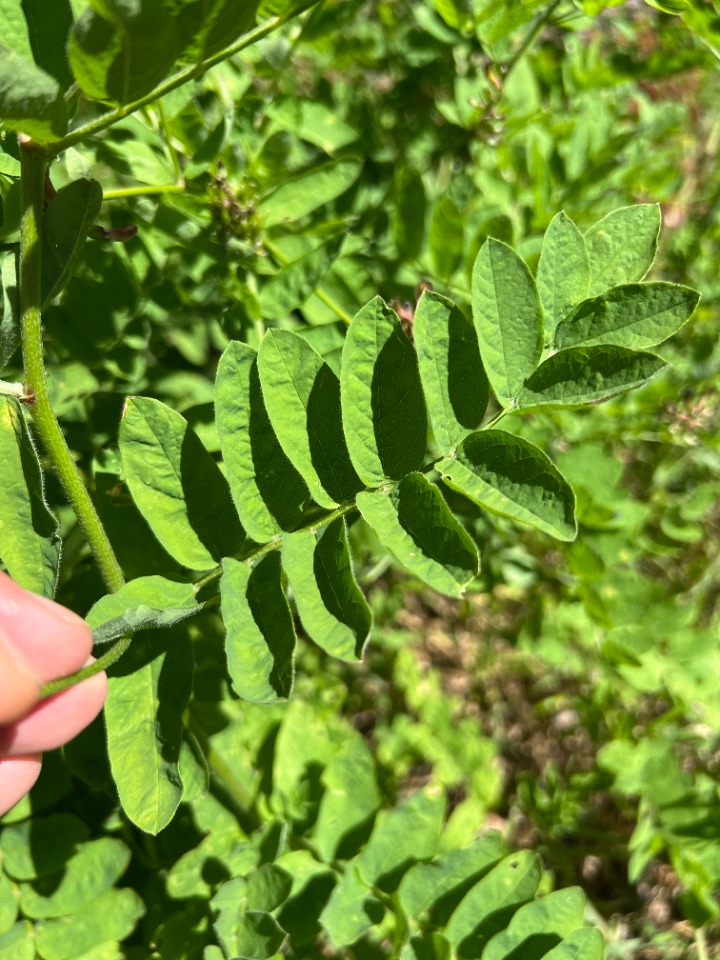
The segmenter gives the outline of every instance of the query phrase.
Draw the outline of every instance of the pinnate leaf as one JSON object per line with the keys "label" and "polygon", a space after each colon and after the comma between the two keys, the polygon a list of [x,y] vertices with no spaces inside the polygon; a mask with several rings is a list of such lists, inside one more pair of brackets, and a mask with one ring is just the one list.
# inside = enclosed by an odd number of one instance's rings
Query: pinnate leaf
{"label": "pinnate leaf", "polygon": [[550,338],[558,324],[576,306],[588,297],[590,276],[588,255],[584,238],[577,226],[564,212],[559,212],[552,220],[545,234],[537,274],[537,287],[544,315],[545,336]]}
{"label": "pinnate leaf", "polygon": [[426,292],[421,298],[415,312],[413,328],[420,374],[435,439],[442,452],[449,452],[468,434],[479,427],[486,410],[490,388],[481,360],[475,328],[450,300],[434,292]]}
{"label": "pinnate leaf", "polygon": [[619,346],[570,347],[549,357],[526,382],[517,397],[517,407],[527,409],[544,406],[580,406],[605,400],[645,383],[668,365],[659,357],[651,353],[634,351]]}
{"label": "pinnate leaf", "polygon": [[486,373],[498,400],[504,406],[514,397],[524,381],[535,369],[540,359],[543,343],[543,324],[540,303],[534,281],[525,263],[512,248],[500,241],[490,238],[482,246],[474,265],[472,276],[472,298],[473,316]]}
{"label": "pinnate leaf", "polygon": [[39,461],[29,433],[22,407],[14,397],[0,394],[0,456],[3,489],[0,498],[0,555],[10,575],[24,588],[47,597],[53,597],[57,580],[61,546],[57,522],[45,501],[43,479]]}
{"label": "pinnate leaf", "polygon": [[585,237],[591,275],[589,295],[595,296],[614,286],[634,283],[643,279],[650,269],[655,259],[661,222],[659,204],[642,204],[617,209],[603,218],[586,232]]}
{"label": "pinnate leaf", "polygon": [[245,536],[234,508],[227,481],[214,461],[183,417],[157,400],[139,397],[128,398],[120,429],[119,444],[126,480],[136,504],[163,547],[184,566],[194,570],[203,570],[214,566],[222,557],[236,553],[244,542]]}
{"label": "pinnate leaf", "polygon": [[470,434],[459,447],[455,457],[442,460],[435,467],[448,485],[485,509],[532,526],[560,540],[571,541],[576,537],[575,502],[573,490],[549,458],[538,448],[524,439],[500,430],[486,430]]}
{"label": "pinnate leaf", "polygon": [[416,354],[396,314],[377,296],[356,315],[349,327],[342,353],[341,382],[342,416],[348,448],[353,465],[363,483],[370,487],[377,487],[387,479],[398,480],[423,464],[427,443],[427,418]]}
{"label": "pinnate leaf", "polygon": [[289,331],[269,330],[263,340],[257,357],[264,401],[275,432],[286,455],[307,483],[310,493],[320,506],[331,508],[344,501],[350,501],[363,486],[352,465],[343,434],[341,418],[340,384],[336,375],[305,339]]}
{"label": "pinnate leaf", "polygon": [[233,341],[227,347],[220,360],[217,372],[215,401],[217,428],[233,499],[245,528],[253,539],[260,543],[266,542],[284,530],[293,530],[300,522],[309,494],[303,479],[287,458],[271,425],[260,383],[256,352],[247,345]]}
{"label": "pinnate leaf", "polygon": [[699,294],[689,287],[665,282],[650,282],[619,286],[581,304],[561,323],[556,332],[555,343],[556,348],[611,344],[642,350],[660,343],[675,333],[691,316],[699,300]]}
{"label": "pinnate leaf", "polygon": [[397,486],[388,492],[361,492],[357,498],[357,506],[364,519],[373,529],[383,544],[402,565],[434,589],[451,596],[460,596],[468,582],[478,574],[479,558],[473,541],[450,511],[438,488],[421,473],[413,472],[404,477]]}
{"label": "pinnate leaf", "polygon": [[372,614],[353,574],[344,519],[340,517],[315,532],[308,529],[285,535],[283,542],[282,564],[293,591],[301,620],[309,636],[322,648],[332,655],[347,660],[359,660],[372,624]]}
{"label": "pinnate leaf", "polygon": [[280,558],[275,550],[261,559],[254,567],[229,558],[224,559],[221,587],[223,617],[226,627],[226,653],[230,677],[235,691],[243,698],[254,702],[269,703],[289,697],[292,690],[294,671],[295,632],[291,614],[282,588]]}

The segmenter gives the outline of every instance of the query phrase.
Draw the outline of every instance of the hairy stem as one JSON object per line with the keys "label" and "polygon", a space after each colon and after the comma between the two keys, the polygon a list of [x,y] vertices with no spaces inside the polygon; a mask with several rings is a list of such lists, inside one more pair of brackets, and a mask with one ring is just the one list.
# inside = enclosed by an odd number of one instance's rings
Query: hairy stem
{"label": "hairy stem", "polygon": [[44,699],[81,682],[103,671],[121,658],[131,644],[131,637],[127,636],[118,641],[103,655],[90,665],[71,675],[48,682],[41,687],[40,699]]}
{"label": "hairy stem", "polygon": [[124,577],[108,538],[71,454],[50,403],[43,354],[41,315],[41,225],[47,154],[31,141],[21,140],[21,228],[19,281],[22,345],[27,391],[36,397],[32,409],[35,428],[66,493],[95,557],[108,590],[115,591],[123,585]]}
{"label": "hairy stem", "polygon": [[271,33],[315,4],[319,0],[302,0],[296,6],[282,15],[270,18],[258,27],[246,34],[230,46],[200,62],[187,67],[169,78],[143,97],[131,103],[123,105],[75,129],[59,140],[47,145],[51,155],[55,156],[69,147],[81,142],[98,133],[157,100],[188,82],[199,79],[211,68],[245,49]]}

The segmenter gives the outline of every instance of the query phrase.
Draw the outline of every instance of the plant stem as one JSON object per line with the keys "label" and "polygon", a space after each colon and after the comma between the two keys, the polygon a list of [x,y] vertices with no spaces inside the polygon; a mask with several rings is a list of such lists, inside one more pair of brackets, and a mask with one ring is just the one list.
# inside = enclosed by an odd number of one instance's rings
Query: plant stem
{"label": "plant stem", "polygon": [[123,574],[92,501],[72,457],[49,400],[43,356],[41,313],[41,224],[47,156],[43,149],[31,142],[21,140],[21,226],[19,284],[22,343],[27,391],[34,393],[33,420],[37,432],[66,493],[95,557],[106,585],[110,591],[115,591],[124,584]]}
{"label": "plant stem", "polygon": [[522,58],[529,49],[541,31],[550,19],[562,0],[554,0],[546,9],[543,13],[539,15],[521,44],[511,57],[501,67],[504,83]]}
{"label": "plant stem", "polygon": [[143,97],[131,103],[123,105],[75,129],[59,140],[48,144],[47,148],[51,156],[55,156],[67,148],[87,139],[164,96],[188,82],[199,79],[211,68],[250,46],[266,36],[315,4],[319,0],[302,0],[299,4],[282,15],[270,18],[258,27],[247,33],[230,46],[200,62],[187,67],[166,80]]}
{"label": "plant stem", "polygon": [[697,960],[709,960],[709,956],[704,927],[695,928],[695,943]]}
{"label": "plant stem", "polygon": [[71,675],[48,682],[41,687],[40,699],[44,699],[81,682],[103,671],[120,659],[132,642],[131,637],[127,636],[122,638],[113,645],[110,650],[91,664],[77,672]]}
{"label": "plant stem", "polygon": [[150,185],[135,187],[121,188],[103,191],[103,201],[115,200],[130,197],[153,195],[172,193],[182,193],[186,189],[184,184],[180,183],[155,186]]}

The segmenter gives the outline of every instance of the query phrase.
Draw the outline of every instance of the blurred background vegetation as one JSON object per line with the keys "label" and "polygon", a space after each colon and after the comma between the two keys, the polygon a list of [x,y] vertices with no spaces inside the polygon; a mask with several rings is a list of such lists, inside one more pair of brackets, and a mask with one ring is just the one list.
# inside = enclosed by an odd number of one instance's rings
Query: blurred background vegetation
{"label": "blurred background vegetation", "polygon": [[[511,845],[540,850],[550,886],[582,885],[613,957],[655,960],[720,956],[720,645],[720,451],[718,440],[720,253],[720,76],[711,3],[694,4],[699,26],[635,0],[604,9],[601,2],[462,3],[458,0],[326,0],[288,27],[89,143],[65,153],[50,171],[55,188],[86,174],[102,182],[105,227],[139,226],[138,236],[126,245],[89,243],[67,292],[46,314],[46,338],[55,408],[96,497],[128,578],[172,569],[125,492],[115,445],[123,398],[132,392],[157,397],[182,412],[217,456],[211,386],[218,357],[230,338],[257,346],[267,324],[300,331],[336,367],[347,322],[377,292],[410,318],[421,282],[468,307],[471,265],[486,236],[511,242],[534,269],[544,230],[561,208],[584,229],[617,206],[661,202],[664,226],[653,279],[687,283],[703,293],[694,320],[660,350],[673,369],[641,390],[591,410],[530,415],[509,427],[541,442],[579,491],[580,537],[571,545],[488,517],[465,501],[454,505],[482,550],[483,571],[461,602],[441,598],[390,565],[368,533],[353,527],[355,571],[368,590],[377,625],[363,664],[343,665],[304,643],[294,702],[269,708],[218,699],[219,625],[209,614],[193,629],[197,662],[192,726],[245,787],[248,832],[278,818],[300,837],[313,821],[316,784],[287,759],[300,751],[322,770],[329,740],[354,727],[371,749],[383,802],[392,805],[426,782],[443,784],[451,800],[446,844],[467,842],[484,828],[500,828]],[[136,859],[132,878],[149,908],[134,940],[139,958],[156,942],[163,957],[201,957],[203,924],[146,872],[165,869],[171,877],[198,839],[188,833],[189,812],[152,842],[122,827]],[[98,725],[47,765],[32,809],[61,805],[99,824],[112,808]],[[48,497],[64,523],[65,550],[59,600],[84,613],[104,590],[80,532],[51,476]],[[4,244],[16,238],[18,197],[9,136],[0,173]],[[282,191],[289,178],[303,182],[305,203],[288,209]],[[72,791],[71,775],[84,780],[92,792]]]}

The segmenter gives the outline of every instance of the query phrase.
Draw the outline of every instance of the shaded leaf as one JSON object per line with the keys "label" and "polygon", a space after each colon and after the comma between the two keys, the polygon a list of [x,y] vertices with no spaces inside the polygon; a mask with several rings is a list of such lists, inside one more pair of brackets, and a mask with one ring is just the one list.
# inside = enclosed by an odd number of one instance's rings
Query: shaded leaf
{"label": "shaded leaf", "polygon": [[2,313],[0,317],[0,372],[3,370],[20,344],[21,334],[19,300],[17,278],[17,254],[14,250],[4,256],[0,270],[0,280],[2,284]]}
{"label": "shaded leaf", "polygon": [[451,596],[460,596],[468,582],[478,574],[479,558],[473,541],[452,514],[437,487],[428,481],[424,475],[415,472],[408,474],[391,492],[361,492],[357,498],[357,506],[366,522],[371,526],[383,544],[400,563],[434,589]]}
{"label": "shaded leaf", "polygon": [[347,842],[352,843],[353,835],[370,824],[379,806],[380,800],[373,757],[360,734],[355,734],[343,744],[340,750],[323,772],[322,779],[325,787],[314,832],[314,840],[321,858],[328,862],[339,856]]}
{"label": "shaded leaf", "polygon": [[472,296],[473,316],[485,370],[498,400],[504,406],[514,397],[524,381],[535,369],[540,359],[543,343],[543,325],[539,297],[532,277],[525,263],[512,248],[490,237],[483,245],[474,264],[472,276]]}
{"label": "shaded leaf", "polygon": [[61,88],[57,81],[42,69],[0,44],[0,121],[8,128],[19,131],[39,142],[47,142],[61,137],[67,132],[67,112]]}
{"label": "shaded leaf", "polygon": [[633,351],[622,347],[604,346],[574,347],[560,351],[546,359],[517,394],[517,407],[527,409],[543,406],[577,406],[604,401],[642,384],[664,369],[667,365],[661,358],[651,353]]}
{"label": "shaded leaf", "polygon": [[304,530],[288,534],[283,539],[282,563],[293,591],[301,621],[310,638],[331,655],[347,660],[360,659],[372,625],[372,614],[353,574],[344,518],[339,517],[316,531]]}
{"label": "shaded leaf", "polygon": [[342,235],[331,238],[293,262],[283,267],[266,282],[260,292],[260,305],[264,320],[282,320],[307,300],[338,257],[344,240]]}
{"label": "shaded leaf", "polygon": [[64,91],[71,85],[73,79],[69,68],[65,51],[68,36],[73,24],[73,14],[69,0],[22,0],[22,8],[27,25],[28,40],[35,63],[58,81]]}
{"label": "shaded leaf", "polygon": [[559,348],[605,344],[613,344],[638,350],[656,345],[673,335],[691,316],[699,300],[699,293],[685,286],[662,282],[650,282],[616,287],[599,296],[584,302],[561,323],[556,332],[555,346]]}
{"label": "shaded leaf", "polygon": [[100,944],[122,940],[132,932],[138,920],[145,911],[145,906],[136,892],[129,888],[109,890],[90,904],[81,913],[39,923],[35,927],[35,936],[38,953],[44,960],[71,960],[85,954]]}
{"label": "shaded leaf", "polygon": [[293,621],[281,584],[280,555],[274,550],[253,566],[226,558],[223,562],[223,575],[221,583],[222,610],[226,628],[226,652],[229,672],[235,691],[244,699],[256,702],[268,703],[289,697],[293,685],[295,636]]}
{"label": "shaded leaf", "polygon": [[544,960],[605,960],[605,940],[599,929],[589,927],[575,930],[561,943],[545,954]]}
{"label": "shaded leaf", "polygon": [[126,480],[136,504],[159,541],[174,558],[189,569],[202,570],[214,566],[222,557],[236,553],[244,542],[244,533],[234,508],[227,481],[217,465],[183,417],[157,400],[133,396],[127,400],[119,436],[119,446]]}
{"label": "shaded leaf", "polygon": [[350,457],[361,480],[369,487],[379,486],[387,479],[398,480],[423,464],[427,443],[427,419],[416,354],[396,314],[377,296],[357,314],[349,327],[342,353],[341,380],[342,417]]}
{"label": "shaded leaf", "polygon": [[183,731],[183,714],[189,700],[192,686],[193,664],[192,646],[184,627],[176,626],[162,631],[148,630],[135,637],[129,649],[111,670],[105,712],[109,759],[113,777],[124,812],[135,825],[147,833],[156,834],[172,820],[182,796],[182,783],[178,765]]}
{"label": "shaded leaf", "polygon": [[102,200],[102,189],[96,180],[80,179],[69,184],[60,190],[44,213],[42,221],[42,276],[41,285],[43,306],[59,293],[71,275],[73,267],[87,238],[89,231],[100,211]]}
{"label": "shaded leaf", "polygon": [[450,452],[469,433],[479,426],[485,413],[489,395],[489,385],[481,360],[475,328],[450,300],[433,292],[426,292],[421,298],[415,312],[413,328],[419,367],[424,393],[435,439],[441,451]]}
{"label": "shaded leaf", "polygon": [[511,919],[507,929],[496,934],[483,950],[483,960],[504,960],[520,949],[528,959],[533,956],[540,958],[574,930],[582,927],[587,900],[583,892],[578,886],[555,891],[520,908]]}
{"label": "shaded leaf", "polygon": [[217,370],[215,403],[218,434],[233,498],[243,524],[251,537],[262,544],[284,530],[291,530],[299,524],[309,495],[306,485],[283,451],[271,424],[263,397],[257,366],[257,354],[253,349],[239,342],[231,342],[221,357]]}
{"label": "shaded leaf", "polygon": [[269,330],[263,339],[258,356],[258,366],[265,405],[275,432],[286,455],[307,483],[310,493],[320,506],[331,508],[342,502],[350,502],[363,485],[352,466],[342,428],[340,386],[337,376],[305,339],[289,331]]}
{"label": "shaded leaf", "polygon": [[89,836],[89,827],[77,817],[67,813],[56,813],[45,817],[34,817],[19,824],[6,827],[0,833],[0,847],[3,857],[2,865],[5,873],[16,880],[30,880],[56,872]]}
{"label": "shaded leaf", "polygon": [[576,537],[575,500],[573,490],[552,462],[541,450],[522,438],[499,430],[486,430],[469,435],[458,448],[455,458],[447,458],[437,463],[436,468],[448,485],[487,510],[533,526],[561,540],[570,541]]}
{"label": "shaded leaf", "polygon": [[559,212],[552,220],[545,234],[537,274],[537,287],[544,315],[545,336],[551,338],[559,322],[565,318],[572,309],[584,300],[589,295],[590,273],[588,255],[584,238],[577,226],[564,212]]}
{"label": "shaded leaf", "polygon": [[384,910],[381,903],[376,899],[368,885],[362,880],[353,864],[351,863],[332,893],[327,904],[320,915],[320,922],[334,946],[341,947],[353,943],[382,917]]}
{"label": "shaded leaf", "polygon": [[449,278],[461,264],[465,250],[463,217],[455,201],[450,196],[442,195],[435,203],[431,219],[429,233],[429,248],[435,270],[441,278]]}
{"label": "shaded leaf", "polygon": [[44,493],[44,483],[40,465],[21,406],[15,398],[0,394],[0,462],[2,466],[2,494],[0,498],[0,555],[10,575],[24,588],[50,598],[54,596],[60,558],[61,544],[57,521],[46,504]]}

